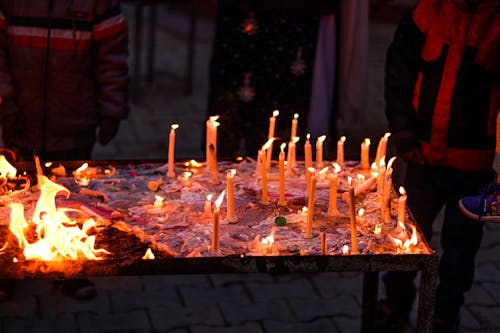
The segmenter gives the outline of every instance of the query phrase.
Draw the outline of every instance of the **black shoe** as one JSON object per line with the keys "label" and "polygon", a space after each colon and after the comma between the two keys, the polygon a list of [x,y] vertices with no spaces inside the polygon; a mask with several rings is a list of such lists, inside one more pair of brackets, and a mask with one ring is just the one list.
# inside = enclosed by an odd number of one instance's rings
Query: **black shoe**
{"label": "black shoe", "polygon": [[87,279],[64,279],[66,280],[61,280],[57,282],[59,288],[62,292],[64,294],[75,299],[82,300],[87,300],[93,298],[97,295],[97,291],[94,283]]}
{"label": "black shoe", "polygon": [[6,301],[7,300],[11,298],[14,292],[14,280],[12,279],[0,279],[0,302]]}
{"label": "black shoe", "polygon": [[434,318],[433,325],[433,333],[454,333],[458,332],[459,322],[459,321],[458,317],[454,317],[452,318]]}
{"label": "black shoe", "polygon": [[402,331],[409,322],[409,313],[407,313],[393,309],[389,306],[386,300],[380,300],[377,305],[377,315],[375,323],[375,333],[383,333],[381,332],[389,333],[394,333]]}

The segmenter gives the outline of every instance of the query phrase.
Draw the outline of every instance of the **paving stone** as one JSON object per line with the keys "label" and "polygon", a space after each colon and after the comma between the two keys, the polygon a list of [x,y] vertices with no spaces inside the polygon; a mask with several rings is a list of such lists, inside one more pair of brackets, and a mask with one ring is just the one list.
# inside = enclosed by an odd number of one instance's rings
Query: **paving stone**
{"label": "paving stone", "polygon": [[305,323],[301,322],[288,322],[273,320],[264,320],[263,324],[265,332],[274,333],[272,332],[287,333],[309,333],[314,332],[321,333],[325,332],[332,333],[340,333],[334,325],[331,320],[325,319],[320,319]]}
{"label": "paving stone", "polygon": [[96,285],[98,291],[102,290],[125,291],[140,291],[143,289],[142,280],[141,276],[126,276],[124,277],[95,277],[91,279]]}
{"label": "paving stone", "polygon": [[477,264],[475,269],[474,280],[476,281],[487,282],[491,282],[500,281],[500,270],[498,266],[491,262],[483,262],[482,264],[478,265]]}
{"label": "paving stone", "polygon": [[193,305],[185,307],[149,307],[149,312],[153,328],[155,332],[167,332],[178,327],[187,327],[191,325],[222,326],[225,324],[223,317],[219,308],[215,303],[210,306],[204,305]]}
{"label": "paving stone", "polygon": [[41,318],[53,318],[65,313],[75,313],[88,311],[88,312],[97,314],[102,313],[109,313],[111,310],[111,305],[109,301],[109,296],[107,292],[98,292],[97,296],[92,299],[83,301],[74,299],[68,296],[53,293],[41,295],[39,298],[40,302],[40,314]]}
{"label": "paving stone", "polygon": [[223,287],[228,285],[235,284],[254,282],[274,282],[274,277],[268,274],[260,273],[251,273],[249,274],[213,274],[209,275],[209,278],[212,282],[215,287]]}
{"label": "paving stone", "polygon": [[69,333],[78,331],[74,316],[68,314],[64,314],[52,319],[41,319],[31,318],[27,319],[11,318],[5,319],[4,326],[3,333],[47,333],[60,332]]}
{"label": "paving stone", "polygon": [[259,323],[251,322],[252,323],[247,323],[243,325],[237,326],[215,327],[211,327],[198,325],[194,325],[190,327],[190,332],[193,333],[236,333],[234,332],[241,333],[264,333],[263,329]]}
{"label": "paving stone", "polygon": [[281,321],[294,321],[295,319],[291,311],[289,306],[285,300],[279,299],[274,299],[269,301],[242,305],[236,305],[233,303],[220,303],[219,305],[225,319],[228,324],[233,325],[241,324],[248,321],[270,320],[271,319]]}
{"label": "paving stone", "polygon": [[11,299],[0,303],[0,318],[11,317],[16,317],[23,318],[35,316],[38,310],[36,298],[35,296],[24,295],[22,296],[15,296]]}
{"label": "paving stone", "polygon": [[495,329],[500,331],[500,318],[499,311],[500,307],[497,306],[493,307],[481,306],[476,306],[472,305],[468,307],[469,311],[473,314],[473,316],[477,318],[479,323],[481,324],[481,329]]}
{"label": "paving stone", "polygon": [[15,297],[22,296],[28,296],[45,294],[54,292],[54,284],[53,280],[49,279],[21,279],[15,281],[15,285],[14,294]]}
{"label": "paving stone", "polygon": [[280,298],[291,297],[289,296],[298,297],[316,297],[316,294],[312,286],[308,280],[304,279],[299,279],[297,280],[286,281],[282,282],[269,284],[270,283],[248,283],[246,286],[250,292],[253,300],[260,302]]}
{"label": "paving stone", "polygon": [[122,292],[119,291],[111,293],[111,299],[113,310],[113,312],[124,312],[132,310],[145,308],[148,306],[152,307],[159,306],[181,306],[181,302],[177,290],[174,288],[164,288],[157,290]]}
{"label": "paving stone", "polygon": [[462,332],[462,328],[472,329],[477,330],[481,328],[481,324],[475,316],[469,310],[467,305],[462,308],[460,315],[460,325],[461,329],[460,332]]}
{"label": "paving stone", "polygon": [[214,304],[217,302],[224,302],[238,304],[246,304],[250,303],[250,298],[241,285],[232,285],[222,288],[210,288],[188,287],[180,287],[181,295],[183,300],[186,305],[203,304]]}
{"label": "paving stone", "polygon": [[92,333],[125,332],[147,333],[151,332],[151,327],[145,310],[138,310],[129,312],[116,314],[105,314],[97,315],[89,313],[82,313],[77,316],[77,320],[79,327],[80,333]]}
{"label": "paving stone", "polygon": [[144,285],[145,290],[158,290],[167,287],[191,286],[204,287],[211,287],[208,275],[159,275],[157,276],[143,276],[142,278]]}
{"label": "paving stone", "polygon": [[481,283],[474,285],[470,292],[466,293],[465,298],[466,296],[467,303],[471,305],[489,306],[493,306],[498,302],[494,299],[489,291],[489,287],[493,284],[489,283]]}
{"label": "paving stone", "polygon": [[348,294],[343,294],[337,297],[326,299],[317,297],[315,298],[307,297],[309,298],[290,297],[289,302],[296,318],[300,321],[308,321],[316,319],[320,317],[328,317],[338,315],[352,315],[361,314],[360,306],[352,295]]}
{"label": "paving stone", "polygon": [[314,286],[322,297],[329,298],[337,296],[339,293],[348,292],[352,292],[356,293],[362,290],[362,275],[358,274],[353,276],[346,276],[339,273],[323,273],[319,274],[311,275],[311,281]]}
{"label": "paving stone", "polygon": [[338,332],[347,333],[351,333],[360,332],[361,324],[361,317],[350,315],[348,316],[336,316],[332,318],[333,323],[336,328]]}
{"label": "paving stone", "polygon": [[500,280],[498,280],[494,283],[486,283],[484,287],[487,293],[488,292],[496,301],[496,303],[499,308],[499,312],[500,310]]}

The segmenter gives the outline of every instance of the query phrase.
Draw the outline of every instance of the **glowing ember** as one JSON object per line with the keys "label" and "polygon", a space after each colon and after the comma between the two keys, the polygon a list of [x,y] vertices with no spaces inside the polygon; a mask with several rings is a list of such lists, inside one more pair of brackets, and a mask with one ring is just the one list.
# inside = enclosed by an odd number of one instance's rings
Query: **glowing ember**
{"label": "glowing ember", "polygon": [[275,242],[274,235],[275,231],[274,228],[273,228],[270,235],[262,239],[261,242],[263,247],[262,250],[262,254],[265,255],[270,255],[277,254],[277,249],[275,252]]}
{"label": "glowing ember", "polygon": [[348,245],[344,245],[342,249],[342,253],[343,255],[347,255],[349,253],[349,249]]}
{"label": "glowing ember", "polygon": [[[110,254],[105,249],[94,249],[95,237],[87,234],[90,229],[96,225],[93,219],[86,219],[80,229],[77,221],[73,220],[68,216],[67,212],[76,212],[72,209],[56,208],[56,196],[61,193],[69,197],[70,191],[62,186],[52,182],[46,177],[42,175],[38,175],[38,182],[41,192],[33,214],[31,220],[27,221],[24,215],[24,206],[19,203],[11,203],[10,226],[11,232],[15,235],[24,254],[26,260],[48,260],[48,261],[68,259],[99,259],[99,255],[104,254]],[[25,234],[33,224],[36,228],[36,242],[31,242],[26,238]]]}
{"label": "glowing ember", "polygon": [[148,248],[146,252],[142,258],[144,260],[151,260],[155,259],[155,257],[150,248]]}

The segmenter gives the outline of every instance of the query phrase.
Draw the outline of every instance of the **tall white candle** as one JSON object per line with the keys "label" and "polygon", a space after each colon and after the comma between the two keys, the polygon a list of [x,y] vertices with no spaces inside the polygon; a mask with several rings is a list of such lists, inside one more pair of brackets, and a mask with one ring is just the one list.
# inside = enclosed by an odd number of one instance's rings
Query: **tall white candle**
{"label": "tall white candle", "polygon": [[279,196],[278,205],[281,206],[286,206],[285,195],[285,157],[284,150],[286,146],[286,143],[282,143],[280,147],[279,162]]}
{"label": "tall white candle", "polygon": [[298,113],[295,113],[293,118],[292,121],[291,132],[291,136],[290,140],[297,136],[298,119],[299,115]]}
{"label": "tall white candle", "polygon": [[[270,118],[269,123],[269,125],[268,140],[275,137],[275,130],[276,118],[279,114],[279,110],[275,110]],[[267,167],[270,167],[272,158],[273,142],[274,141],[271,141],[270,146],[267,150],[267,158],[266,163]]]}
{"label": "tall white candle", "polygon": [[406,208],[407,196],[405,191],[403,187],[401,186],[400,185],[399,191],[401,195],[398,200],[398,216],[397,220],[398,222],[402,222],[404,223],[406,219]]}
{"label": "tall white candle", "polygon": [[225,191],[222,191],[215,203],[215,206],[213,214],[213,225],[212,244],[211,248],[212,252],[219,252],[220,248],[220,206],[224,197]]}
{"label": "tall white candle", "polygon": [[391,133],[385,133],[383,137],[381,138],[377,147],[377,151],[376,155],[375,162],[379,165],[382,158],[385,158],[387,148],[388,138],[390,137]]}
{"label": "tall white candle", "polygon": [[306,227],[304,238],[311,238],[313,237],[312,232],[312,228],[314,213],[315,194],[316,184],[316,180],[315,169],[311,167],[312,168],[308,168],[308,172],[310,173],[310,182],[308,200],[307,218]]}
{"label": "tall white candle", "polygon": [[175,130],[180,126],[177,124],[172,124],[169,136],[168,160],[168,168],[167,177],[171,178],[175,177],[174,165],[175,159],[174,155],[175,147],[175,141],[176,135]]}
{"label": "tall white candle", "polygon": [[305,164],[305,166],[306,172],[308,168],[312,167],[312,147],[310,141],[310,134],[308,133],[306,137],[306,140],[304,146]]}
{"label": "tall white candle", "polygon": [[329,203],[328,210],[327,214],[330,216],[334,216],[338,213],[337,202],[337,181],[338,177],[336,171],[335,171],[329,175]]}
{"label": "tall white candle", "polygon": [[318,137],[316,143],[316,168],[322,168],[323,166],[323,142],[325,141],[326,137],[326,135],[321,135],[323,136]]}
{"label": "tall white candle", "polygon": [[346,138],[347,137],[343,136],[337,141],[337,164],[343,167],[344,163],[344,144],[346,140]]}
{"label": "tall white candle", "polygon": [[353,255],[358,253],[357,238],[357,236],[356,215],[355,208],[355,203],[354,186],[353,186],[351,177],[348,177],[349,187],[348,194],[349,192],[349,207],[350,215],[351,237],[351,245]]}
{"label": "tall white candle", "polygon": [[226,174],[226,180],[227,202],[227,211],[226,220],[231,223],[238,221],[238,219],[235,213],[235,208],[234,185],[234,178],[236,173],[236,169],[230,169]]}
{"label": "tall white candle", "polygon": [[361,169],[366,170],[370,169],[369,159],[370,139],[366,138],[365,139],[361,145]]}

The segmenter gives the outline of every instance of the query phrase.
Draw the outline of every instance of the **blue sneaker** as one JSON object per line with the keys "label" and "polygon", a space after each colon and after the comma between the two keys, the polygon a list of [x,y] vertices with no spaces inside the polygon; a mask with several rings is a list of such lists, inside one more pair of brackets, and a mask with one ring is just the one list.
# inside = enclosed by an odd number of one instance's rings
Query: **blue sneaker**
{"label": "blue sneaker", "polygon": [[489,184],[483,189],[479,195],[473,196],[467,196],[461,199],[458,204],[460,209],[464,215],[476,221],[487,222],[500,222],[500,185],[495,182],[490,184]]}

